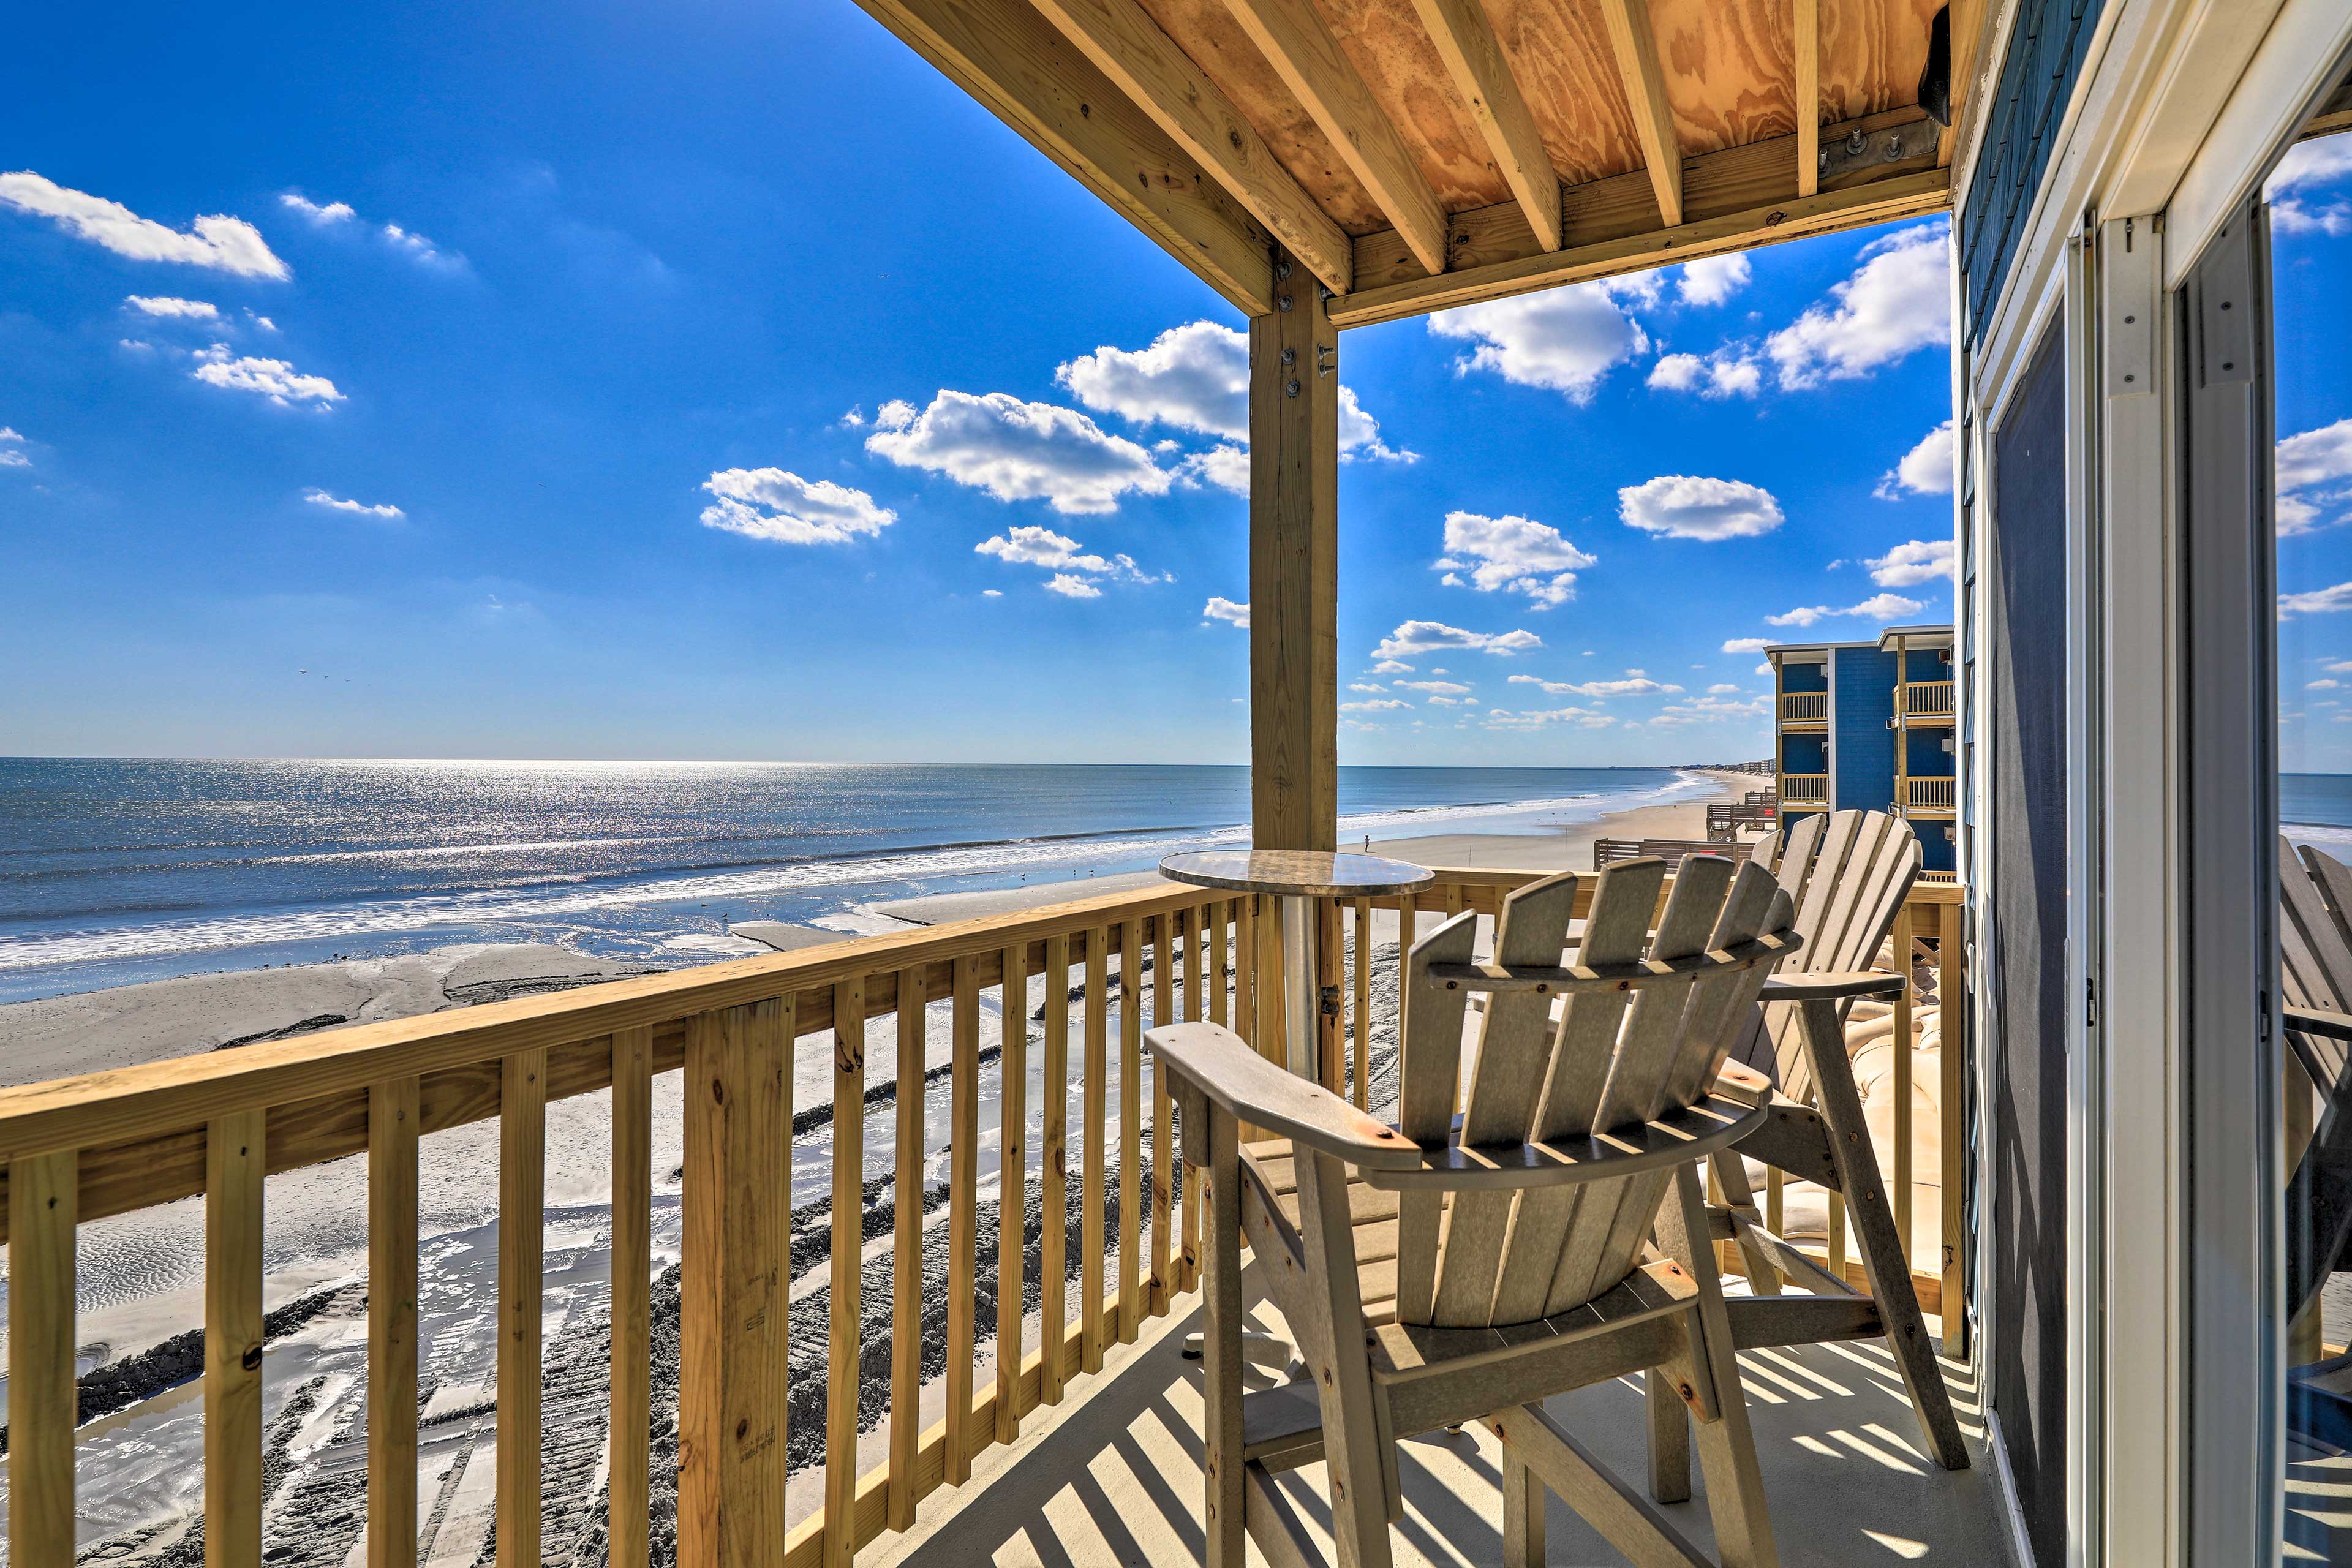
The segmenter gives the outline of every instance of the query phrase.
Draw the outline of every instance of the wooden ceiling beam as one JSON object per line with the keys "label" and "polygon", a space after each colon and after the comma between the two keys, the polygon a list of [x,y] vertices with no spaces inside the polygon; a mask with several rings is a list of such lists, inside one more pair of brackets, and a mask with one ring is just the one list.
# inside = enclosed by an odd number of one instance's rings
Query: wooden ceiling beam
{"label": "wooden ceiling beam", "polygon": [[1037,7],[1082,53],[1335,293],[1352,288],[1352,241],[1281,164],[1253,124],[1134,0],[1036,0]]}
{"label": "wooden ceiling beam", "polygon": [[1820,172],[1820,0],[1794,0],[1794,82],[1793,103],[1796,125],[1798,195],[1810,196],[1818,194]]}
{"label": "wooden ceiling beam", "polygon": [[1259,317],[1273,310],[1272,236],[1201,164],[1032,7],[979,0],[857,0],[877,21],[1186,266],[1244,314]]}
{"label": "wooden ceiling beam", "polygon": [[1545,249],[1558,249],[1562,242],[1558,174],[1480,0],[1414,0],[1423,22],[1486,142],[1498,168]]}
{"label": "wooden ceiling beam", "polygon": [[1684,220],[1683,172],[1679,145],[1657,56],[1647,0],[1600,0],[1664,228],[1678,227]]}
{"label": "wooden ceiling beam", "polygon": [[[1811,197],[1795,196],[1793,135],[1696,156],[1687,169],[1690,211],[1678,228],[1658,227],[1652,192],[1642,171],[1563,188],[1562,202],[1568,245],[1553,252],[1539,248],[1515,203],[1453,215],[1454,268],[1440,277],[1421,277],[1398,237],[1388,232],[1357,239],[1357,291],[1329,302],[1330,320],[1343,329],[1381,322],[1876,223],[1896,221],[1949,208],[1949,171],[1935,166],[1932,153],[1825,180],[1824,189]],[[1828,137],[1921,119],[1916,109],[1906,109],[1823,130]]]}
{"label": "wooden ceiling beam", "polygon": [[1939,135],[1938,165],[1948,166],[1953,160],[1962,134],[1979,110],[1979,79],[1985,64],[1983,52],[1989,29],[1989,19],[1983,0],[1951,0],[1948,20],[1949,43],[1951,120]]}
{"label": "wooden ceiling beam", "polygon": [[1309,0],[1226,0],[1228,10],[1331,142],[1429,274],[1443,272],[1446,255],[1446,215],[1399,134]]}

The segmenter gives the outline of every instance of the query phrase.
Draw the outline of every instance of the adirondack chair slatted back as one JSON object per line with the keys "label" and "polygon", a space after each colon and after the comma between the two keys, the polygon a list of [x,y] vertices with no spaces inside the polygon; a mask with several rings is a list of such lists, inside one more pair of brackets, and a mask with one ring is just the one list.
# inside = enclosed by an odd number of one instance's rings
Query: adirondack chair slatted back
{"label": "adirondack chair slatted back", "polygon": [[[1805,816],[1758,843],[1752,860],[1770,872],[1796,903],[1795,924],[1806,944],[1785,967],[1786,973],[1856,972],[1872,968],[1919,872],[1922,854],[1911,826],[1885,813],[1848,810]],[[1769,1058],[1783,1094],[1802,1100],[1812,1089],[1794,1007],[1758,1008],[1738,1055],[1760,1068]],[[1907,968],[1907,954],[1896,954],[1897,968]]]}
{"label": "adirondack chair slatted back", "polygon": [[[2352,870],[2308,844],[2298,850],[2284,836],[2280,837],[2282,990],[2288,1004],[2336,1012],[2352,1011]],[[2291,1029],[2287,1037],[2316,1086],[2325,1093],[2342,1081],[2347,1063],[2347,1044],[2329,1037]]]}
{"label": "adirondack chair slatted back", "polygon": [[[1559,998],[1529,989],[1492,993],[1461,1111],[1459,1140],[1464,1145],[1560,1144],[1643,1123],[1704,1099],[1772,966],[1726,964],[1722,971]],[[1569,1186],[1400,1195],[1398,1319],[1407,1325],[1501,1328],[1559,1314],[1611,1289],[1633,1269],[1673,1169]],[[1580,966],[1689,958],[1790,929],[1794,903],[1765,870],[1712,855],[1685,858],[1654,938],[1648,927],[1667,868],[1656,858],[1622,862],[1600,871],[1577,963]],[[1430,966],[1470,960],[1475,917],[1466,913],[1448,921],[1408,954],[1398,1131],[1427,1148],[1444,1147],[1454,1131],[1467,1018],[1467,992],[1432,980]],[[1580,879],[1570,872],[1521,888],[1504,900],[1493,960],[1505,967],[1559,964]]]}

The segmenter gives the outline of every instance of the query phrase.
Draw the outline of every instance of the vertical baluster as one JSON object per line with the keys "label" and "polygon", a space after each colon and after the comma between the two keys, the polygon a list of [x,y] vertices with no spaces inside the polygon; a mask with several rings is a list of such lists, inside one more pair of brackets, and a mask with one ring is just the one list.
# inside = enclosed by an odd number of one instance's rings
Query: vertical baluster
{"label": "vertical baluster", "polygon": [[1449,920],[1462,913],[1466,907],[1466,892],[1463,884],[1449,880],[1444,887],[1444,904],[1445,916]]}
{"label": "vertical baluster", "polygon": [[1410,891],[1400,896],[1398,900],[1399,928],[1400,973],[1402,977],[1403,957],[1409,954],[1416,940],[1417,905],[1417,894]]}
{"label": "vertical baluster", "polygon": [[789,1215],[789,1093],[796,1016],[795,999],[783,997],[704,1013],[686,1021],[677,1553],[681,1563],[766,1562],[781,1554],[784,1533]]}
{"label": "vertical baluster", "polygon": [[10,1164],[8,1376],[10,1560],[15,1568],[70,1568],[75,1560],[74,1434],[78,1415],[75,1353],[76,1273],[75,1244],[79,1208],[79,1157],[73,1150],[19,1158]]}
{"label": "vertical baluster", "polygon": [[1044,1043],[1042,1073],[1041,1191],[1043,1219],[1041,1262],[1041,1403],[1057,1405],[1063,1394],[1068,1323],[1066,1293],[1066,1122],[1068,1003],[1068,938],[1058,934],[1045,939],[1044,971]]}
{"label": "vertical baluster", "polygon": [[[410,1076],[373,1086],[369,1091],[368,1218],[368,1360],[366,1420],[368,1452],[367,1568],[415,1568],[418,1519],[417,1301],[419,1079]],[[614,1491],[613,1568],[644,1568],[642,1547],[634,1564],[620,1551],[621,1498]],[[616,1205],[615,1287],[618,1290],[619,1224]],[[642,1417],[636,1426],[641,1447],[647,1429]]]}
{"label": "vertical baluster", "polygon": [[257,1568],[261,1555],[262,1456],[261,1376],[262,1351],[261,1264],[266,1111],[247,1110],[213,1119],[206,1136],[204,1411],[205,1552],[206,1568]]}
{"label": "vertical baluster", "polygon": [[1140,1220],[1146,1204],[1140,1165],[1143,1085],[1140,1060],[1140,1044],[1144,1002],[1142,973],[1142,928],[1139,920],[1131,919],[1121,923],[1121,999],[1119,1089],[1120,1102],[1119,1317],[1117,1331],[1120,1342],[1131,1342],[1137,1335],[1142,1300]]}
{"label": "vertical baluster", "polygon": [[1360,1110],[1369,1108],[1369,1083],[1371,1068],[1371,1017],[1370,1005],[1370,987],[1371,955],[1372,903],[1368,897],[1355,900],[1353,921],[1354,943],[1354,965],[1353,973],[1355,1035],[1353,1100]]}
{"label": "vertical baluster", "polygon": [[[1155,1053],[1150,1067],[1151,1091],[1150,1253],[1148,1309],[1153,1316],[1164,1310],[1175,1283],[1175,1247],[1171,1222],[1171,1184],[1175,1152],[1170,1132],[1172,1120],[1171,1093],[1164,1065]],[[1154,918],[1154,956],[1151,1023],[1155,1028],[1174,1022],[1176,971],[1173,960],[1175,911],[1163,910]]]}
{"label": "vertical baluster", "polygon": [[998,1441],[1009,1444],[1018,1439],[1021,1412],[1019,1401],[1025,1267],[1026,1159],[1026,1004],[1025,944],[1017,941],[1005,946],[1002,954],[1000,1090],[1001,1114],[995,1388],[995,1434]]}
{"label": "vertical baluster", "polygon": [[1911,950],[1912,917],[1908,903],[1896,911],[1892,936],[1893,957],[1905,983],[1894,1004],[1893,1065],[1894,1090],[1892,1202],[1896,1229],[1907,1268],[1911,1266],[1914,1204],[1913,1107],[1915,1027]]}
{"label": "vertical baluster", "polygon": [[[644,1026],[615,1032],[611,1040],[611,1174],[612,1226],[610,1335],[611,1384],[608,1445],[610,1568],[647,1568],[650,1541],[650,1316],[652,1173],[651,1110],[652,1029]],[[369,1568],[411,1568],[411,1557]]]}
{"label": "vertical baluster", "polygon": [[888,1524],[901,1531],[912,1526],[920,1497],[914,1476],[921,1427],[919,1409],[921,1331],[924,1100],[926,1028],[926,985],[924,966],[914,965],[899,970],[897,981],[896,1101],[892,1333],[892,1393],[888,1436],[889,1468]]}
{"label": "vertical baluster", "polygon": [[[1197,1283],[1201,1256],[1202,1219],[1198,1168],[1181,1161],[1180,1146],[1171,1139],[1169,1157],[1182,1184],[1181,1255],[1176,1289],[1189,1292]],[[1206,1019],[1205,973],[1208,969],[1203,952],[1209,921],[1209,905],[1187,910],[1184,938],[1184,1017],[1196,1023]]]}
{"label": "vertical baluster", "polygon": [[1255,894],[1259,906],[1257,920],[1257,1033],[1254,1041],[1261,1056],[1279,1066],[1288,1067],[1289,1056],[1281,905],[1275,897]]}
{"label": "vertical baluster", "polygon": [[1105,1338],[1105,1253],[1104,1173],[1108,1163],[1105,1134],[1107,1075],[1107,955],[1110,933],[1108,926],[1092,929],[1085,935],[1083,1051],[1081,1097],[1082,1148],[1081,1257],[1082,1367],[1089,1374],[1102,1370]]}
{"label": "vertical baluster", "polygon": [[1324,1087],[1337,1096],[1347,1094],[1339,999],[1342,978],[1342,932],[1339,900],[1330,898],[1319,898],[1307,901],[1308,918],[1316,922],[1316,971],[1311,979],[1315,991],[1310,1010],[1314,1022],[1318,1071]]}
{"label": "vertical baluster", "polygon": [[1222,1027],[1228,1024],[1228,988],[1226,973],[1230,960],[1227,920],[1230,900],[1220,900],[1209,906],[1206,942],[1208,963],[1207,1019]]}
{"label": "vertical baluster", "polygon": [[546,1049],[538,1047],[503,1058],[501,1078],[499,1263],[499,1334],[496,1364],[497,1416],[496,1561],[499,1568],[539,1568],[541,1562],[541,1358]]}
{"label": "vertical baluster", "polygon": [[856,1489],[862,1283],[866,980],[859,976],[836,983],[832,993],[835,1051],[826,1426],[824,1492],[825,1524],[822,1559],[826,1568],[849,1568],[856,1549]]}
{"label": "vertical baluster", "polygon": [[976,1211],[978,1119],[978,981],[976,961],[969,955],[954,961],[950,1149],[950,1253],[947,1286],[949,1301],[945,1472],[950,1484],[961,1484],[970,1477],[970,1455],[978,1436],[973,1428],[973,1400],[977,1217]]}

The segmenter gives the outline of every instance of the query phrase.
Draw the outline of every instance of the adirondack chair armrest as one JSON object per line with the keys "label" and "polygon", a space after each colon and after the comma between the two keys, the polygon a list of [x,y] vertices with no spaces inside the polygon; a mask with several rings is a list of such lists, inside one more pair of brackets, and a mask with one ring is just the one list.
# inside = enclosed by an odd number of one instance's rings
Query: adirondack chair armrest
{"label": "adirondack chair armrest", "polygon": [[1906,985],[1905,976],[1894,972],[1864,971],[1847,973],[1816,973],[1777,975],[1767,981],[1759,1000],[1766,1003],[1796,1003],[1896,997]]}
{"label": "adirondack chair armrest", "polygon": [[2352,1041],[2352,1015],[2287,1004],[2284,1008],[2285,1026],[2290,1029],[2339,1040]]}
{"label": "adirondack chair armrest", "polygon": [[1717,1093],[1647,1123],[1619,1128],[1599,1135],[1534,1143],[1464,1146],[1455,1135],[1444,1147],[1412,1151],[1415,1159],[1410,1166],[1365,1169],[1363,1182],[1373,1188],[1417,1192],[1506,1191],[1623,1178],[1690,1162],[1738,1142],[1765,1122],[1771,1107]]}
{"label": "adirondack chair armrest", "polygon": [[1229,1115],[1367,1170],[1416,1166],[1423,1157],[1420,1147],[1324,1088],[1268,1061],[1234,1033],[1215,1024],[1188,1021],[1147,1030],[1144,1042],[1173,1073]]}

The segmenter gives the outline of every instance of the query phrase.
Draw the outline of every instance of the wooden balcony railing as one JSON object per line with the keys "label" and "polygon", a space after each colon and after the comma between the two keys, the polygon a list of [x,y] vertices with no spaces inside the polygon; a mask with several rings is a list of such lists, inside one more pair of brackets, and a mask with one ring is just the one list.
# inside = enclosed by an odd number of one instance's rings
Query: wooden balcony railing
{"label": "wooden balcony railing", "polygon": [[1957,779],[1950,776],[1931,777],[1912,775],[1904,779],[1904,798],[1902,804],[1906,812],[1926,814],[1950,814],[1956,810]]}
{"label": "wooden balcony railing", "polygon": [[1783,723],[1802,722],[1826,722],[1828,710],[1828,692],[1783,692],[1780,698],[1780,717]]}
{"label": "wooden balcony railing", "polygon": [[[1024,911],[0,1090],[8,1275],[9,1553],[15,1568],[69,1568],[76,1556],[75,1244],[79,1225],[202,1194],[206,1203],[203,1399],[205,1540],[227,1561],[259,1562],[262,1549],[262,1208],[266,1176],[363,1152],[368,1157],[367,1563],[412,1568],[417,1547],[419,1137],[499,1117],[495,1541],[501,1568],[539,1563],[543,1198],[548,1102],[612,1091],[611,1562],[639,1568],[647,1561],[654,1094],[684,1094],[678,1560],[845,1564],[884,1531],[907,1528],[926,1494],[969,1479],[976,1454],[1018,1436],[1025,1414],[1055,1402],[1198,1279],[1200,1204],[1168,1184],[1169,1093],[1140,1059],[1145,1019],[1225,1022],[1282,1060],[1279,938],[1271,907],[1171,884]],[[814,1045],[833,1066],[833,1121],[824,1451],[818,1506],[785,1528],[793,1062]],[[1318,1058],[1327,1085],[1369,1103],[1373,902],[1325,900]],[[888,1131],[896,1265],[891,1287],[887,1442],[876,1465],[857,1471],[867,1121]],[[921,1426],[923,1172],[934,1142],[923,1111],[926,1076],[948,1076],[944,1415]],[[1961,1038],[1960,889],[1920,885],[1902,914],[1895,952],[1937,943],[1947,1040]],[[1491,914],[1532,872],[1446,868],[1413,899],[1379,900],[1398,916],[1402,950],[1434,921],[1469,908]],[[1958,1289],[1961,1179],[1943,1172],[1942,1257],[1913,1261],[1927,1309]],[[1911,1051],[1895,1061],[1894,1192],[1900,1235],[1911,1236]],[[982,1112],[992,1098],[999,1127],[998,1219],[992,1258],[981,1256]],[[869,1098],[865,1068],[868,1022],[897,1015],[893,1084]],[[1942,1053],[1944,1159],[1960,1157],[1964,1052]],[[992,1374],[980,1385],[976,1286],[988,1267],[997,1287]],[[1041,1247],[1038,1342],[1024,1336],[1028,1247]],[[949,1005],[949,1061],[926,1061],[927,1008]],[[983,1055],[982,1000],[994,987],[1001,1002],[996,1055]],[[1070,1160],[1078,1161],[1077,1259],[1068,1258]],[[1030,1058],[1031,979],[1045,999],[1035,1071]],[[1024,1236],[1031,1179],[1044,1198],[1041,1242]],[[1827,1261],[1846,1270],[1843,1222],[1832,1200]],[[1908,991],[1897,1031],[1911,1039]]]}
{"label": "wooden balcony railing", "polygon": [[1780,775],[1779,790],[1781,806],[1824,805],[1829,802],[1829,776],[1825,773],[1783,773]]}
{"label": "wooden balcony railing", "polygon": [[1897,714],[1915,720],[1948,721],[1954,716],[1954,682],[1946,680],[1903,682],[1895,689]]}

